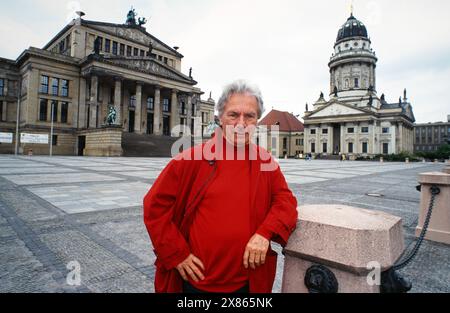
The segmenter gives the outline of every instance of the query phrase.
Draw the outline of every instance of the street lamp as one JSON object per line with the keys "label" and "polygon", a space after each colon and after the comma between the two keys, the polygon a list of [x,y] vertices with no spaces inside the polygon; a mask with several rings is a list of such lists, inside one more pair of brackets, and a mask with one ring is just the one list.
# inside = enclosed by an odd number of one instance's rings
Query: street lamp
{"label": "street lamp", "polygon": [[17,158],[18,152],[18,148],[19,134],[20,110],[21,84],[21,77],[19,77],[17,95],[17,99],[16,118],[16,131],[15,150],[15,155]]}
{"label": "street lamp", "polygon": [[51,105],[51,124],[50,141],[50,149],[49,153],[50,157],[52,157],[52,153],[53,139],[53,129],[54,113],[54,103],[52,100]]}

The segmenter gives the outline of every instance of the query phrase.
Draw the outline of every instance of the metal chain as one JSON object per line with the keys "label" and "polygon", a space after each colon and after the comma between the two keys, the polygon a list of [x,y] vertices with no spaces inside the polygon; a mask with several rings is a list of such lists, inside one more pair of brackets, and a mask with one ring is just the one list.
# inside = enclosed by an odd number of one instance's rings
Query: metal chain
{"label": "metal chain", "polygon": [[425,221],[420,235],[414,247],[409,254],[403,261],[399,261],[393,266],[393,270],[399,270],[407,266],[413,259],[416,255],[422,243],[427,231],[431,217],[434,204],[435,198],[440,192],[439,186],[433,185],[430,187],[431,197],[428,212]]}

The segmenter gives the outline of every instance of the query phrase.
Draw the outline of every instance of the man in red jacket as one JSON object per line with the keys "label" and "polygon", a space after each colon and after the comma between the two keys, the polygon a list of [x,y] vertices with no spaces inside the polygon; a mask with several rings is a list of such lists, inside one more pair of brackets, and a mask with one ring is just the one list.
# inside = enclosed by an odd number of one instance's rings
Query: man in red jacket
{"label": "man in red jacket", "polygon": [[144,199],[144,220],[156,254],[155,292],[220,292],[231,293],[252,292],[271,293],[276,271],[277,254],[270,248],[270,241],[275,241],[284,246],[297,224],[297,201],[288,187],[279,167],[267,151],[251,143],[252,134],[264,111],[262,96],[259,90],[244,81],[237,81],[226,87],[217,105],[221,126],[210,141],[186,151],[174,158],[162,172]]}

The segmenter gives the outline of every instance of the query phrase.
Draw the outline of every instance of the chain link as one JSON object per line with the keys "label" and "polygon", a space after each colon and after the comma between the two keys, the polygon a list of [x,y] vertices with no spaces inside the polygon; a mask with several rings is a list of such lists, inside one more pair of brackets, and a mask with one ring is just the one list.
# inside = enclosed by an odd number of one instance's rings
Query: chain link
{"label": "chain link", "polygon": [[399,260],[392,268],[394,271],[399,270],[407,266],[413,259],[416,255],[423,241],[427,231],[431,217],[434,204],[435,198],[440,192],[439,186],[433,185],[430,188],[431,195],[429,207],[423,227],[420,235],[414,247],[409,254],[403,261]]}

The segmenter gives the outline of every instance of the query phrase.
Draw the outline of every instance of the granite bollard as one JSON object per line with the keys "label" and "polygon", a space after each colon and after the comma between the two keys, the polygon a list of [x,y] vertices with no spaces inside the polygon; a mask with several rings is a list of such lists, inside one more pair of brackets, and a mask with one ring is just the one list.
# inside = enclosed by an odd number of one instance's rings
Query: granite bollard
{"label": "granite bollard", "polygon": [[448,174],[440,172],[432,172],[428,173],[423,173],[419,175],[419,182],[421,185],[421,196],[419,217],[418,224],[415,231],[416,237],[420,235],[428,212],[431,196],[431,186],[435,185],[440,188],[440,193],[435,196],[434,206],[433,209],[425,239],[443,243],[450,244],[450,173]]}
{"label": "granite bollard", "polygon": [[336,291],[340,293],[380,293],[380,286],[375,283],[369,283],[369,276],[374,270],[373,265],[378,263],[379,273],[389,268],[397,261],[404,250],[404,244],[402,224],[401,218],[382,212],[351,207],[343,205],[306,205],[298,208],[299,218],[297,230],[292,234],[284,251],[285,255],[285,262],[282,286],[282,293],[306,293],[310,291],[306,285],[305,276],[313,266],[320,265],[324,266],[333,273],[337,283]]}

